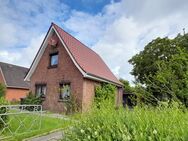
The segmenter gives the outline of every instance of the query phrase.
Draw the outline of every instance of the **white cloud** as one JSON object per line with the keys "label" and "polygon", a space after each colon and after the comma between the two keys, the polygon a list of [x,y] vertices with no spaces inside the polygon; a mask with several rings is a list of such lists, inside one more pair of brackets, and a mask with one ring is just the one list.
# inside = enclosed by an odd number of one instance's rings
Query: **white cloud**
{"label": "white cloud", "polygon": [[18,53],[12,52],[14,53],[10,52],[6,51],[7,50],[4,50],[0,51],[0,59],[3,63],[3,61],[11,63],[12,62],[16,60],[20,59],[21,55]]}
{"label": "white cloud", "polygon": [[25,1],[19,3],[15,6],[11,6],[8,1],[2,1],[0,5],[1,12],[0,13],[0,32],[5,34],[0,34],[0,40],[1,44],[0,51],[0,60],[12,63],[29,66],[31,63],[41,43],[45,33],[46,33],[51,21],[56,21],[61,27],[61,24],[83,42],[87,44],[101,56],[111,69],[118,77],[122,77],[129,80],[133,80],[133,76],[129,74],[132,68],[132,66],[127,62],[133,55],[142,50],[145,45],[153,39],[159,36],[163,37],[167,36],[174,37],[177,33],[181,32],[183,28],[188,28],[188,20],[187,16],[188,10],[188,1],[184,0],[180,1],[176,0],[133,0],[123,0],[119,2],[112,2],[104,7],[102,11],[94,15],[80,11],[71,10],[70,8],[58,0],[56,1],[41,1],[35,0],[31,2]]}
{"label": "white cloud", "polygon": [[18,2],[15,0],[10,1],[1,1],[0,6],[1,11],[0,14],[0,41],[1,44],[0,49],[0,61],[2,61],[16,64],[25,66],[29,67],[32,62],[35,55],[41,44],[42,39],[46,33],[52,21],[57,21],[55,22],[60,23],[65,15],[69,10],[67,6],[62,3],[58,0],[57,1],[45,0],[46,1],[33,0],[32,2],[28,1],[24,1]]}
{"label": "white cloud", "polygon": [[13,24],[9,23],[3,23],[5,24],[1,24],[1,25],[0,29],[1,28],[0,32],[1,32],[0,36],[0,40],[1,46],[0,48],[10,46],[8,45],[13,45],[17,43],[18,39],[17,41],[16,34],[16,29],[15,29]]}
{"label": "white cloud", "polygon": [[24,48],[18,49],[14,48],[16,49],[5,50],[3,49],[1,50],[0,48],[0,60],[3,62],[14,63],[12,64],[21,65],[27,67],[29,67],[31,64],[41,44],[44,38],[44,35],[43,34],[37,37],[32,38],[31,41],[30,41],[28,46]]}
{"label": "white cloud", "polygon": [[188,1],[168,0],[165,1],[161,0],[142,0],[144,1],[136,0],[124,0],[118,3],[112,3],[105,6],[102,12],[95,15],[91,15],[87,13],[83,13],[78,16],[76,10],[69,19],[65,23],[66,28],[72,30],[79,39],[89,45],[93,41],[92,48],[98,53],[99,53],[111,69],[118,77],[122,77],[131,81],[134,78],[130,74],[132,67],[128,62],[130,58],[141,50],[142,50],[145,45],[153,39],[159,37],[163,37],[168,36],[173,37],[177,35],[184,27],[188,27],[188,20],[184,17],[187,17],[188,9],[186,8],[188,5]]}

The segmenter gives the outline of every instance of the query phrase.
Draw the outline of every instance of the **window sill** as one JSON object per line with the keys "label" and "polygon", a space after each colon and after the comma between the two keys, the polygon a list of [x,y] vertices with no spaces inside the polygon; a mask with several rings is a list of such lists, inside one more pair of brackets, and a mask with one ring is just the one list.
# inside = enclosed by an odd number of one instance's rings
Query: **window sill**
{"label": "window sill", "polygon": [[58,66],[59,65],[54,65],[52,66],[48,66],[48,70],[49,69],[57,68]]}
{"label": "window sill", "polygon": [[41,100],[44,101],[45,101],[46,97],[41,97]]}
{"label": "window sill", "polygon": [[58,102],[69,102],[70,100],[63,99],[59,99]]}

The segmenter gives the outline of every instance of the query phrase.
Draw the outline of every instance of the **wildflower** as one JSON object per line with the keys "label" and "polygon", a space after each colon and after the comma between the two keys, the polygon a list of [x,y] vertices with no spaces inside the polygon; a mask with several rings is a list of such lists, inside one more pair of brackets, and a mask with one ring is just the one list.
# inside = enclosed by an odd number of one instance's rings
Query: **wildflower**
{"label": "wildflower", "polygon": [[128,141],[132,139],[131,138],[130,136],[127,136],[127,139]]}
{"label": "wildflower", "polygon": [[143,135],[142,131],[140,134],[141,138]]}
{"label": "wildflower", "polygon": [[94,133],[96,136],[98,134],[96,130]]}
{"label": "wildflower", "polygon": [[153,134],[157,134],[157,130],[154,129],[153,132]]}
{"label": "wildflower", "polygon": [[81,129],[81,133],[84,133],[84,131],[85,130]]}
{"label": "wildflower", "polygon": [[88,135],[88,139],[91,139],[90,135],[89,137]]}

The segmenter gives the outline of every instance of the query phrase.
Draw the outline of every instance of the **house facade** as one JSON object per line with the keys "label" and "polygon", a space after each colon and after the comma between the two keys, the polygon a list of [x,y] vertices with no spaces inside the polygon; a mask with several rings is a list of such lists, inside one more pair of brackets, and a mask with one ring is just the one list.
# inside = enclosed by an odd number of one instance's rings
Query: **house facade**
{"label": "house facade", "polygon": [[94,92],[96,86],[102,83],[109,83],[114,84],[117,88],[117,94],[116,103],[122,103],[122,85],[119,81],[110,70],[104,62],[99,55],[72,36],[66,32],[58,26],[52,23],[46,36],[31,66],[25,78],[25,81],[30,81],[30,90],[35,94],[43,97],[43,102],[42,104],[44,109],[55,112],[65,112],[65,105],[66,101],[70,99],[70,97],[74,97],[82,111],[86,111],[90,106],[94,98],[95,90]]}
{"label": "house facade", "polygon": [[6,100],[11,101],[19,101],[21,97],[22,98],[26,97],[29,91],[29,82],[25,82],[24,79],[24,78],[27,73],[29,69],[24,67],[14,65],[2,62],[0,62],[0,83],[5,85],[6,87],[6,92],[5,96]]}

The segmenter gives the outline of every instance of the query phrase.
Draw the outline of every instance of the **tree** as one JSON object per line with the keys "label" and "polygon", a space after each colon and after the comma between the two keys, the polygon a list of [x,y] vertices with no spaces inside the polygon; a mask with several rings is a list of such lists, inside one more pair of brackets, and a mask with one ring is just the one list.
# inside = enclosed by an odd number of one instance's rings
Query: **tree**
{"label": "tree", "polygon": [[163,60],[165,61],[169,61],[169,60],[173,55],[177,53],[178,50],[177,49],[175,43],[170,39],[166,38],[160,39],[162,38],[158,38],[154,40],[147,45],[146,46],[143,51],[142,51],[134,56],[129,60],[129,63],[133,65],[133,69],[131,73],[131,74],[135,76],[136,81],[143,84],[147,83],[146,80],[149,75],[154,76],[158,70],[156,62]]}
{"label": "tree", "polygon": [[120,78],[120,81],[123,85],[124,91],[127,93],[132,93],[133,92],[133,88],[130,86],[129,81],[125,80],[122,78]]}
{"label": "tree", "polygon": [[137,82],[142,84],[147,92],[151,93],[155,100],[162,100],[177,99],[184,103],[187,107],[188,105],[188,35],[187,34],[183,35],[179,35],[175,38],[173,39],[163,38],[164,39],[158,38],[149,43],[144,49],[144,51],[142,51],[138,54],[132,57],[129,61],[133,66],[132,74],[135,76]]}

